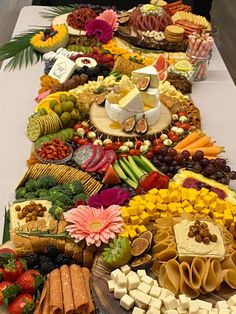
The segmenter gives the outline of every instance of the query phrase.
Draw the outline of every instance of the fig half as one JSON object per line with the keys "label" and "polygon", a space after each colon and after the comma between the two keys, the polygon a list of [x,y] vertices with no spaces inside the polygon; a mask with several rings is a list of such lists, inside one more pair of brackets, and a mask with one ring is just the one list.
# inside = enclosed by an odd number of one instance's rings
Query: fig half
{"label": "fig half", "polygon": [[146,238],[142,238],[138,237],[139,238],[134,239],[131,245],[131,252],[132,256],[139,256],[145,252],[148,248],[149,246],[149,242]]}
{"label": "fig half", "polygon": [[133,270],[144,269],[148,270],[149,269],[151,268],[153,262],[152,257],[152,256],[148,254],[144,254],[138,257],[137,257],[132,261],[131,266]]}
{"label": "fig half", "polygon": [[146,249],[148,250],[150,249],[152,244],[153,236],[152,232],[148,230],[149,231],[146,231],[139,235],[139,238],[144,238],[148,240],[149,244],[148,248]]}

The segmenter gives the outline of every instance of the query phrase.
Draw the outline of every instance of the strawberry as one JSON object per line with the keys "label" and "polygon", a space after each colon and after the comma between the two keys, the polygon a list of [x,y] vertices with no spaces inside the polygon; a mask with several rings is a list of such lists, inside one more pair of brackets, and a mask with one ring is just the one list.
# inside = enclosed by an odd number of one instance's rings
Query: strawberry
{"label": "strawberry", "polygon": [[30,294],[26,293],[21,293],[21,294],[17,296],[15,300],[8,305],[8,310],[9,314],[27,314],[32,313],[35,307],[35,304],[33,298]]}
{"label": "strawberry", "polygon": [[4,281],[0,283],[0,305],[4,303],[5,304],[7,303],[8,299],[10,299],[15,298],[17,294],[21,291],[21,289],[20,287],[15,285],[8,281]]}
{"label": "strawberry", "polygon": [[18,273],[16,265],[16,263],[14,260],[10,262],[4,267],[3,276],[5,281],[9,281],[12,282],[16,281],[16,280],[18,277]]}
{"label": "strawberry", "polygon": [[0,248],[0,266],[3,267],[11,261],[16,259],[16,255],[14,251],[10,249],[6,248],[2,248],[1,250]]}
{"label": "strawberry", "polygon": [[42,285],[44,281],[44,277],[40,275],[39,271],[33,269],[25,272],[20,275],[17,280],[16,283],[18,285],[22,288],[22,292],[34,294],[38,288]]}
{"label": "strawberry", "polygon": [[19,277],[27,268],[27,264],[25,260],[21,258],[19,258],[16,262],[16,267],[18,275]]}

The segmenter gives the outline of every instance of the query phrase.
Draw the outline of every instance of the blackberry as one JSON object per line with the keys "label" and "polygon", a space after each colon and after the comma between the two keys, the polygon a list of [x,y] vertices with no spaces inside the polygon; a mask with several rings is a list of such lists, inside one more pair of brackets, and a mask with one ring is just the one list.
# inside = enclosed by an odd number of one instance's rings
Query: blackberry
{"label": "blackberry", "polygon": [[59,266],[57,267],[59,267],[65,264],[67,265],[71,265],[73,262],[73,260],[66,254],[60,254],[56,257],[55,262],[55,264]]}
{"label": "blackberry", "polygon": [[38,257],[39,263],[40,266],[41,264],[46,262],[47,263],[51,262],[51,258],[45,255],[41,255]]}
{"label": "blackberry", "polygon": [[59,252],[58,251],[57,249],[54,245],[50,245],[45,248],[44,253],[46,256],[51,258],[55,258],[55,256],[57,256]]}
{"label": "blackberry", "polygon": [[28,268],[36,268],[38,266],[39,262],[38,255],[34,253],[30,253],[26,255],[25,258],[25,259],[27,263]]}
{"label": "blackberry", "polygon": [[47,261],[44,261],[46,262],[42,262],[40,265],[39,270],[42,275],[46,275],[50,273],[50,272],[56,268],[56,265],[50,261],[51,262]]}

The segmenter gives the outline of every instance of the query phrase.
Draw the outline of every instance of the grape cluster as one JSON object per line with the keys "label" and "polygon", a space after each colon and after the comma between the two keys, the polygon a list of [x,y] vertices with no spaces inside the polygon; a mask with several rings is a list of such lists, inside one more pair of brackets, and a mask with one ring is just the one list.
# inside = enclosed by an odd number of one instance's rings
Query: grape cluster
{"label": "grape cluster", "polygon": [[189,151],[185,149],[182,153],[178,153],[174,148],[163,147],[158,154],[155,155],[152,161],[155,166],[162,172],[171,178],[182,168],[185,168],[194,172],[199,173],[210,179],[213,179],[223,184],[229,185],[230,180],[236,180],[236,171],[231,171],[231,168],[226,164],[226,160],[222,158],[210,159],[204,157],[204,153],[198,149],[191,158]]}
{"label": "grape cluster", "polygon": [[89,78],[90,81],[96,81],[98,76],[102,76],[104,77],[108,76],[110,72],[110,68],[109,64],[105,64],[107,63],[103,64],[98,64],[94,67],[90,68],[87,66],[86,65],[81,68],[77,69],[75,72],[75,74],[79,75],[83,74],[87,74]]}

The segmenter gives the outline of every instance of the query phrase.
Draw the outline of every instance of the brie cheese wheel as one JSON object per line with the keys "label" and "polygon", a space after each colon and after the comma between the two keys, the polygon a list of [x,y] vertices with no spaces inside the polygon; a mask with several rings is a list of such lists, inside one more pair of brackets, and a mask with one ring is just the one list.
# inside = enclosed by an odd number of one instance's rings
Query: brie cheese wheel
{"label": "brie cheese wheel", "polygon": [[139,113],[127,110],[126,108],[122,108],[117,104],[112,104],[106,99],[105,105],[105,109],[107,114],[110,119],[121,124],[122,122],[131,117],[134,116],[138,119],[142,118],[144,113],[148,124],[150,126],[156,123],[158,120],[160,116],[160,102],[158,101],[155,108],[154,108],[147,110],[143,110],[143,111]]}
{"label": "brie cheese wheel", "polygon": [[145,91],[140,91],[140,92],[144,105],[145,108],[152,108],[156,107],[156,105],[159,100],[159,90],[155,88],[149,88]]}
{"label": "brie cheese wheel", "polygon": [[137,81],[142,78],[148,76],[150,77],[150,82],[149,87],[152,88],[158,88],[159,84],[159,78],[158,73],[156,69],[156,68],[151,65],[143,68],[132,71],[131,80],[135,85]]}

